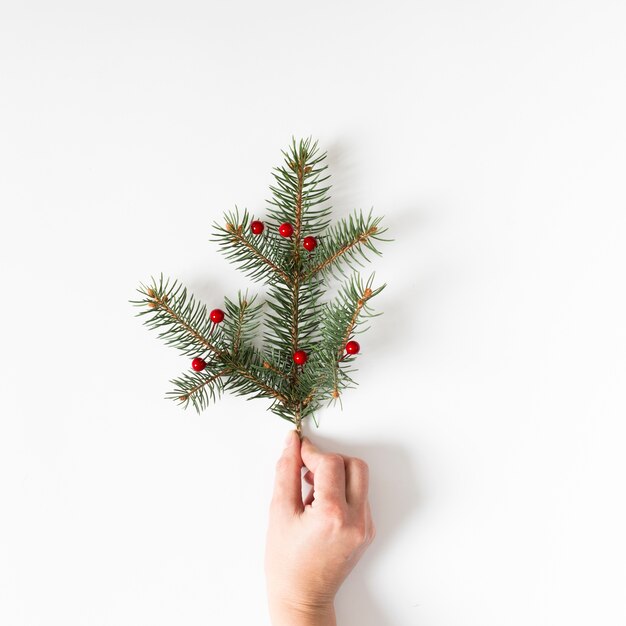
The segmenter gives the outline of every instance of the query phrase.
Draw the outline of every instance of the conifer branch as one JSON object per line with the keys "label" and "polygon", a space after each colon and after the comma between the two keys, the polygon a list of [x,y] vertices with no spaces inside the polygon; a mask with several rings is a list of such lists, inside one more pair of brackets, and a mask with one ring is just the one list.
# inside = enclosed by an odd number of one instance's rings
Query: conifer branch
{"label": "conifer branch", "polygon": [[320,240],[319,249],[311,259],[305,275],[305,280],[309,280],[318,273],[332,272],[336,267],[344,274],[340,261],[353,270],[357,269],[354,265],[363,266],[361,258],[365,261],[370,261],[364,251],[369,250],[377,255],[381,254],[374,242],[379,241],[390,241],[382,236],[388,229],[381,227],[382,217],[372,218],[371,209],[366,217],[362,211],[355,212],[346,219],[339,220],[336,224],[329,228],[327,235]]}
{"label": "conifer branch", "polygon": [[337,357],[339,361],[343,355],[343,351],[351,336],[357,321],[359,315],[366,303],[373,295],[373,292],[370,287],[366,287],[361,298],[358,299],[352,316],[345,331]]}
{"label": "conifer branch", "polygon": [[[299,348],[298,324],[299,320],[300,258],[300,244],[302,221],[302,197],[304,177],[304,170],[306,163],[299,160],[294,166],[297,171],[297,175],[298,179],[296,191],[295,216],[295,224],[293,242],[294,272],[291,284],[293,297],[291,326],[292,330],[292,353],[295,353]],[[294,418],[298,433],[301,431],[301,404],[298,403],[295,410]],[[299,366],[294,362],[292,365],[292,384],[295,388],[297,384]]]}
{"label": "conifer branch", "polygon": [[[152,286],[142,286],[138,291],[146,297],[132,303],[146,308],[137,315],[153,314],[144,323],[151,329],[161,329],[159,337],[185,354],[195,356],[209,352],[226,368],[219,376],[223,376],[229,371],[236,372],[252,384],[241,388],[242,393],[254,393],[255,389],[286,404],[286,397],[256,375],[251,369],[254,361],[248,357],[248,362],[239,358],[242,338],[248,339],[258,325],[253,316],[261,307],[252,305],[255,298],[251,299],[249,303],[240,295],[239,307],[226,298],[226,308],[231,312],[243,309],[240,325],[238,316],[224,326],[225,330],[215,328],[208,315],[207,306],[199,304],[176,280],[172,284],[161,277],[160,281],[153,280]],[[170,393],[168,397],[179,399],[186,394],[192,402],[196,397],[196,391],[202,390],[211,380],[205,378],[206,374],[200,377],[187,375],[173,381],[177,386],[175,391]],[[238,349],[231,354],[226,346],[225,333],[231,337],[239,337]],[[205,396],[201,395],[197,405],[203,409],[207,403]],[[246,321],[246,308],[250,319]],[[215,341],[208,340],[211,336],[216,338]]]}
{"label": "conifer branch", "polygon": [[[321,300],[327,290],[326,279],[337,270],[344,276],[346,266],[354,270],[368,260],[368,252],[380,254],[376,246],[386,229],[380,226],[381,219],[357,212],[331,226],[325,154],[320,152],[310,137],[297,143],[294,138],[289,149],[283,152],[285,163],[273,169],[272,197],[264,219],[252,225],[252,214],[246,209],[225,213],[225,223],[214,223],[214,238],[224,255],[249,276],[268,285],[265,313],[261,319],[262,304],[256,304],[256,297],[240,292],[235,300],[224,298],[225,311],[215,310],[211,312],[176,281],[160,279],[138,289],[143,298],[132,303],[144,309],[137,315],[147,315],[144,322],[149,328],[157,330],[161,339],[193,359],[193,373],[185,373],[173,381],[175,389],[167,394],[186,408],[191,403],[199,412],[225,390],[252,398],[271,399],[270,411],[295,424],[299,433],[305,417],[314,417],[323,400],[340,401],[341,390],[356,385],[351,376],[355,356],[343,354],[350,338],[363,330],[362,322],[373,315],[367,303],[386,286],[372,287],[373,274],[365,284],[356,273],[341,286],[338,295],[328,303]],[[264,321],[262,349],[252,345],[260,322]],[[286,222],[293,227],[291,234],[279,231],[279,226]]]}
{"label": "conifer branch", "polygon": [[236,206],[235,211],[225,212],[223,225],[217,222],[213,222],[213,236],[210,240],[218,243],[220,249],[226,258],[230,260],[254,280],[262,280],[270,284],[280,280],[289,281],[289,275],[282,266],[284,254],[282,242],[275,236],[266,231],[262,235],[251,238],[249,233],[252,217],[248,210],[244,209],[242,214]]}
{"label": "conifer branch", "polygon": [[237,354],[242,343],[246,343],[252,340],[256,331],[260,324],[260,318],[259,314],[263,304],[255,305],[257,295],[249,297],[247,292],[243,295],[240,290],[238,294],[238,302],[236,303],[225,297],[224,299],[226,310],[226,315],[224,321],[224,334],[229,338],[232,349],[233,355]]}
{"label": "conifer branch", "polygon": [[236,244],[238,243],[244,246],[261,261],[277,273],[288,285],[291,281],[288,275],[269,259],[248,239],[243,234],[243,227],[240,223],[237,227],[229,222],[226,225],[226,230],[232,234],[231,242]]}
{"label": "conifer branch", "polygon": [[379,315],[372,312],[368,304],[369,300],[379,294],[385,288],[384,284],[376,288],[372,288],[374,277],[373,273],[364,284],[359,275],[355,273],[347,283],[343,285],[337,298],[326,306],[324,311],[323,336],[320,345],[320,364],[316,385],[321,394],[333,400],[338,399],[342,389],[355,385],[349,374],[351,365],[354,360],[353,355],[344,355],[345,346],[351,337],[358,331],[362,330],[360,327],[364,320]]}
{"label": "conifer branch", "polygon": [[165,341],[167,345],[172,345],[186,355],[195,356],[209,352],[217,356],[224,355],[222,331],[214,326],[209,318],[206,306],[200,303],[181,285],[176,281],[170,283],[169,279],[164,281],[162,274],[158,282],[153,278],[151,287],[142,285],[137,291],[145,297],[141,300],[132,303],[145,309],[137,315],[151,314],[143,323],[151,329],[160,330],[159,337]]}
{"label": "conifer branch", "polygon": [[288,380],[289,376],[270,363],[269,361],[265,360],[263,363],[263,367],[271,370],[283,378],[283,379]]}
{"label": "conifer branch", "polygon": [[360,232],[349,241],[341,244],[339,248],[331,252],[330,255],[308,271],[306,278],[308,280],[317,273],[325,269],[336,262],[341,257],[353,251],[353,249],[361,244],[366,243],[370,237],[374,235],[377,231],[377,226],[373,225],[363,232]]}
{"label": "conifer branch", "polygon": [[287,405],[289,402],[288,398],[274,388],[263,382],[260,378],[250,371],[245,368],[237,365],[235,368],[239,374],[256,385],[259,389],[270,397],[272,397],[279,401],[283,404]]}
{"label": "conifer branch", "polygon": [[177,400],[186,408],[190,401],[198,413],[208,405],[210,400],[215,400],[221,393],[223,385],[216,385],[219,379],[230,371],[226,368],[216,373],[208,376],[204,373],[192,375],[185,374],[179,378],[172,381],[175,386],[174,390],[167,393],[166,397],[170,399]]}

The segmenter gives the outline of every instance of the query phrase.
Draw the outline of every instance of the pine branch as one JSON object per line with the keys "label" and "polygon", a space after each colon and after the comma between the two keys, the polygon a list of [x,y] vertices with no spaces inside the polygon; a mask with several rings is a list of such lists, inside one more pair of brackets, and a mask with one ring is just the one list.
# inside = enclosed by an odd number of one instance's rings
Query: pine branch
{"label": "pine branch", "polygon": [[248,297],[247,291],[244,295],[240,291],[238,294],[238,300],[237,304],[226,297],[224,298],[226,311],[224,322],[224,334],[228,337],[234,355],[237,353],[242,343],[248,343],[254,338],[255,332],[261,323],[259,314],[262,308],[262,304],[254,305],[257,296]]}
{"label": "pine branch", "polygon": [[380,315],[380,313],[374,313],[368,303],[374,297],[384,289],[385,284],[373,289],[374,274],[372,274],[364,284],[359,274],[355,273],[348,282],[344,284],[335,300],[326,306],[323,315],[323,333],[319,348],[319,370],[314,385],[322,395],[336,400],[343,389],[356,385],[350,374],[353,370],[349,368],[356,357],[344,353],[346,345],[357,332],[365,332],[362,326],[366,319]]}
{"label": "pine branch", "polygon": [[176,387],[166,394],[166,398],[178,401],[186,409],[190,401],[198,413],[209,405],[210,401],[216,400],[222,393],[224,386],[220,379],[230,371],[226,368],[214,374],[206,370],[200,373],[184,373],[178,378],[171,381]]}
{"label": "pine branch", "polygon": [[[330,187],[318,187],[325,179],[322,175],[327,166],[323,162],[326,155],[317,155],[317,141],[312,145],[310,140],[301,141],[297,146],[294,139],[289,153],[283,152],[286,159],[286,167],[275,168],[274,177],[278,186],[270,186],[274,198],[268,203],[275,208],[269,210],[268,225],[275,221],[275,228],[285,222],[293,224],[293,234],[289,241],[280,243],[284,252],[285,268],[289,275],[289,280],[285,280],[283,284],[273,284],[269,293],[268,304],[272,312],[268,314],[269,330],[265,336],[265,346],[276,344],[283,350],[291,354],[303,349],[307,352],[314,344],[318,335],[317,304],[322,294],[322,285],[317,281],[303,281],[302,239],[305,235],[310,236],[323,230],[328,224],[329,207],[322,206],[328,199],[327,192]],[[301,367],[292,361],[290,377],[291,388],[297,389]],[[296,406],[294,418],[298,428],[301,420],[301,400],[292,394],[292,401]]]}
{"label": "pine branch", "polygon": [[235,359],[227,357],[225,361],[233,375],[229,377],[225,384],[225,388],[235,391],[242,395],[250,395],[256,398],[271,398],[285,405],[289,404],[289,398],[276,388],[275,379],[269,370],[263,366],[264,361],[259,350],[251,346],[242,346]]}
{"label": "pine branch", "polygon": [[[243,395],[256,393],[258,397],[271,397],[285,404],[289,402],[286,396],[274,388],[273,382],[254,370],[262,370],[262,360],[255,349],[241,345],[258,326],[258,321],[254,317],[260,307],[253,306],[254,298],[244,304],[244,298],[237,306],[228,299],[226,307],[233,311],[237,309],[242,312],[222,328],[211,322],[206,306],[196,301],[178,281],[163,280],[162,275],[159,281],[152,279],[151,286],[142,285],[138,290],[145,298],[131,303],[146,308],[137,315],[150,315],[143,323],[149,328],[160,330],[158,337],[188,356],[212,358],[216,367],[222,366],[219,377],[229,375],[224,387],[235,389]],[[197,407],[204,408],[208,403],[206,395],[208,389],[200,383],[207,380],[209,395],[215,396],[215,388],[211,387],[205,373],[199,377],[188,374],[174,380],[175,390],[169,393],[168,397],[181,400],[186,407],[189,400]]]}
{"label": "pine branch", "polygon": [[[212,321],[206,306],[198,301],[178,281],[160,279],[138,289],[143,298],[132,303],[143,308],[144,324],[159,333],[159,338],[185,355],[194,357],[193,367],[200,372],[186,373],[171,381],[175,388],[166,395],[186,408],[191,404],[199,412],[227,390],[237,395],[271,400],[269,410],[294,424],[299,432],[303,418],[314,415],[325,400],[340,401],[341,390],[357,385],[353,379],[355,357],[344,353],[347,344],[353,336],[364,331],[363,322],[374,315],[367,303],[386,286],[372,288],[373,274],[364,284],[357,272],[347,279],[332,302],[323,302],[328,277],[345,277],[347,268],[355,270],[369,260],[368,253],[380,254],[376,246],[387,229],[381,227],[381,219],[357,212],[331,226],[326,156],[310,138],[297,142],[293,137],[290,147],[283,153],[286,162],[272,171],[273,181],[266,219],[251,230],[252,216],[249,210],[225,212],[223,224],[213,223],[213,238],[223,254],[251,278],[268,284],[262,336],[262,350],[252,345],[261,323],[262,304],[240,291],[235,300],[224,299],[225,312]],[[292,227],[278,231],[280,226],[286,223]]]}
{"label": "pine branch", "polygon": [[252,221],[250,213],[245,209],[241,217],[238,210],[234,212],[225,212],[225,226],[214,223],[214,237],[211,241],[217,242],[225,257],[237,264],[239,268],[255,280],[263,280],[270,283],[279,279],[289,284],[290,278],[286,271],[281,267],[280,259],[284,254],[276,237],[271,235],[266,231],[260,236],[255,236],[254,241],[249,235],[249,226]]}
{"label": "pine branch", "polygon": [[358,257],[361,256],[365,261],[369,261],[364,248],[369,250],[378,256],[382,253],[375,247],[374,241],[389,241],[381,236],[388,229],[379,227],[383,217],[372,218],[371,209],[366,218],[362,212],[355,212],[346,219],[340,220],[330,228],[326,236],[321,239],[315,255],[310,261],[310,265],[307,269],[305,280],[309,280],[320,272],[329,272],[337,277],[333,270],[338,268],[343,275],[342,263],[353,270],[357,269],[355,265],[364,266]]}
{"label": "pine branch", "polygon": [[[275,167],[272,172],[276,185],[269,185],[273,197],[267,201],[270,206],[267,223],[274,232],[279,225],[285,222],[293,223],[295,228],[299,233],[304,232],[309,235],[316,235],[324,231],[329,224],[330,206],[325,206],[330,186],[321,186],[330,176],[324,176],[327,167],[325,163],[326,153],[318,154],[318,141],[312,142],[311,137],[297,143],[293,137],[289,151],[281,151],[285,158],[284,166]],[[290,243],[284,242],[284,249],[288,251]],[[299,216],[295,216],[295,211],[299,211]]]}
{"label": "pine branch", "polygon": [[164,340],[166,344],[175,347],[186,356],[198,356],[208,354],[219,356],[225,352],[223,332],[210,321],[206,305],[200,303],[177,281],[164,280],[162,274],[158,282],[153,277],[151,286],[142,285],[137,291],[145,297],[138,301],[131,301],[134,305],[146,308],[137,316],[150,315],[143,323],[149,328],[160,331],[158,337]]}

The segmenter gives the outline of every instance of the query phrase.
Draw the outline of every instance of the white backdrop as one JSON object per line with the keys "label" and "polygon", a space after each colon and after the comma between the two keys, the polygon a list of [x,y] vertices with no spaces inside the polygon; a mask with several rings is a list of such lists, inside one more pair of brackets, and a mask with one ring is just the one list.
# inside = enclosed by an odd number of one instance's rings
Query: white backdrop
{"label": "white backdrop", "polygon": [[0,377],[0,623],[12,626],[267,624],[263,570],[264,535],[275,465],[288,424],[265,410],[268,403],[227,397],[200,416],[163,399],[170,380],[189,365],[141,325],[129,303],[139,282],[161,272],[180,279],[210,306],[251,284],[209,244],[211,222],[236,205],[262,213],[273,168],[292,137],[314,136],[328,152],[335,216],[360,207],[384,215],[394,241],[371,267],[388,286],[375,304],[384,313],[361,340],[359,388],[345,394],[344,407],[322,411],[320,428],[308,432],[321,447],[360,456],[370,463],[377,538],[336,599],[340,625],[539,626],[625,623],[626,331],[625,269],[626,8],[621,1],[477,1],[258,3],[106,1],[2,3],[0,11],[0,234],[2,359]]}

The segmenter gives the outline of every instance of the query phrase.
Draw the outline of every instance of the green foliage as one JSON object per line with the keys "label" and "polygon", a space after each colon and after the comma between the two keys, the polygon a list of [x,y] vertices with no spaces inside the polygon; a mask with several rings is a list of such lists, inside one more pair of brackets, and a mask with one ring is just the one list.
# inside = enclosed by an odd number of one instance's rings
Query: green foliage
{"label": "green foliage", "polygon": [[[315,420],[315,411],[327,402],[332,403],[339,399],[343,390],[357,385],[352,377],[357,356],[345,354],[345,344],[364,330],[364,321],[375,316],[368,302],[381,292],[385,285],[373,287],[373,273],[364,283],[357,271],[369,260],[368,253],[380,255],[376,242],[386,241],[380,218],[356,210],[347,218],[331,224],[326,153],[319,153],[316,143],[309,138],[292,144],[284,153],[284,164],[273,169],[274,182],[265,216],[253,216],[247,209],[225,212],[224,223],[213,224],[213,238],[224,255],[252,279],[268,285],[265,303],[257,303],[257,296],[239,292],[235,300],[224,298],[225,318],[221,324],[213,324],[207,306],[197,301],[178,281],[164,280],[163,275],[138,289],[142,298],[131,302],[140,308],[146,326],[158,332],[161,339],[188,357],[201,357],[207,365],[201,372],[186,372],[172,381],[173,389],[166,395],[186,407],[191,403],[199,413],[226,391],[252,398],[271,399],[269,410],[300,427],[303,419],[310,415]],[[330,301],[323,300],[331,277],[344,281],[336,297]],[[278,228],[284,221],[293,224],[294,232],[291,238],[279,237]],[[311,253],[303,249],[302,242],[305,236],[315,236],[318,245]],[[253,219],[262,219],[265,227],[261,235],[251,234],[250,226]],[[292,357],[297,350],[305,350],[309,356],[305,365],[296,365]],[[253,344],[262,324],[262,348]]]}

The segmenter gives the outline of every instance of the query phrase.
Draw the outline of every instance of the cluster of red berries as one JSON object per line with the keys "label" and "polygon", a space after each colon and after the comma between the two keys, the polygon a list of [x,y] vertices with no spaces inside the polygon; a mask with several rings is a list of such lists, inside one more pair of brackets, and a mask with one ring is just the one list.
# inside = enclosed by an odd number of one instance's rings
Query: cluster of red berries
{"label": "cluster of red berries", "polygon": [[[292,237],[294,229],[292,223],[285,222],[279,226],[278,232],[282,237],[287,238]],[[302,245],[307,251],[311,252],[316,248],[317,244],[316,238],[312,236],[307,236],[302,241]],[[255,235],[260,235],[264,229],[264,222],[257,220],[253,220],[250,225],[251,232]]]}

